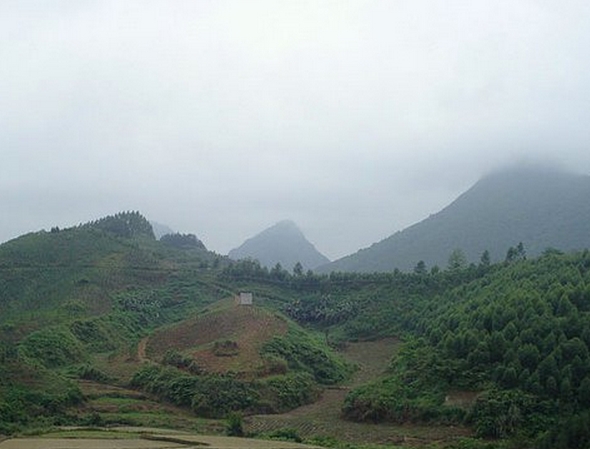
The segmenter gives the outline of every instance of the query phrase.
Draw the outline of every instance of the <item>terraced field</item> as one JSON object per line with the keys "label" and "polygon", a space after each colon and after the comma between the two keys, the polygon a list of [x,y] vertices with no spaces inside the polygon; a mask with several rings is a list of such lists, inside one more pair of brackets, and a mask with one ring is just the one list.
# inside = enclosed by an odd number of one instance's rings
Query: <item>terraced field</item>
{"label": "terraced field", "polygon": [[[302,438],[329,437],[352,443],[371,443],[410,446],[421,446],[429,444],[446,443],[460,437],[471,435],[467,428],[455,427],[356,423],[343,420],[340,415],[343,403],[348,392],[354,387],[377,379],[385,373],[392,357],[401,345],[397,339],[385,339],[381,341],[349,343],[342,355],[358,368],[351,379],[344,385],[325,389],[317,402],[293,410],[285,414],[248,416],[244,421],[244,430],[251,434],[269,433],[277,430],[292,429]],[[204,314],[189,318],[175,325],[157,332],[139,343],[134,363],[152,360],[159,360],[169,348],[175,348],[190,356],[210,372],[221,372],[229,370],[253,376],[261,362],[259,352],[260,345],[275,335],[287,332],[287,322],[263,309],[254,307],[235,306],[231,303],[223,303]],[[207,434],[223,432],[223,422],[196,418],[186,411],[172,406],[159,403],[136,391],[88,382],[82,382],[83,393],[90,399],[87,405],[89,411],[97,412],[108,421],[115,422],[120,419],[146,426],[190,429]],[[237,352],[229,356],[215,355],[213,350],[215,341],[237,341]],[[465,399],[458,394],[449,393],[449,403]],[[120,442],[111,447],[119,447]]]}
{"label": "terraced field", "polygon": [[123,422],[146,428],[172,428],[180,430],[194,430],[204,433],[215,433],[223,432],[224,422],[199,418],[187,410],[173,405],[159,401],[154,397],[139,391],[111,385],[102,384],[90,381],[80,381],[79,386],[86,399],[85,403],[78,410],[79,416],[86,416],[99,413],[103,425],[118,425]]}
{"label": "terraced field", "polygon": [[148,430],[132,428],[122,428],[118,430],[77,431],[63,431],[32,438],[16,438],[0,442],[0,449],[166,449],[206,447],[210,449],[311,449],[314,447],[295,443],[275,441],[228,437],[208,436],[184,432],[175,432],[168,430],[152,429]]}
{"label": "terraced field", "polygon": [[246,419],[246,431],[251,432],[270,432],[287,428],[294,429],[301,437],[324,436],[355,443],[399,444],[417,446],[439,442],[445,442],[470,434],[469,429],[456,427],[404,425],[355,423],[341,419],[340,413],[343,402],[349,390],[356,386],[378,378],[385,372],[392,356],[400,345],[396,339],[386,339],[381,341],[371,342],[350,343],[344,352],[345,357],[357,364],[358,368],[354,376],[346,386],[326,389],[323,393],[321,399],[315,403],[301,407],[281,415],[256,415]]}

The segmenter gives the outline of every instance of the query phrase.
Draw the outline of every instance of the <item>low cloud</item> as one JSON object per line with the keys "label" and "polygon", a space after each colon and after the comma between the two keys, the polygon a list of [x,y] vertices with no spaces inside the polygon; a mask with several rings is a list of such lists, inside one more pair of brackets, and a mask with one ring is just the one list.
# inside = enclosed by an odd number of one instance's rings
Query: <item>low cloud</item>
{"label": "low cloud", "polygon": [[569,2],[566,6],[545,2],[438,2],[427,0],[408,3],[368,2],[177,1],[75,2],[8,1],[0,5],[0,98],[0,147],[3,153],[0,168],[0,241],[31,230],[73,224],[122,210],[138,209],[150,218],[181,231],[196,233],[211,248],[223,254],[266,227],[284,218],[294,219],[320,250],[333,259],[351,253],[439,210],[491,169],[524,160],[548,161],[582,173],[590,172],[589,132],[590,104],[588,44],[590,37],[590,6],[584,2]]}

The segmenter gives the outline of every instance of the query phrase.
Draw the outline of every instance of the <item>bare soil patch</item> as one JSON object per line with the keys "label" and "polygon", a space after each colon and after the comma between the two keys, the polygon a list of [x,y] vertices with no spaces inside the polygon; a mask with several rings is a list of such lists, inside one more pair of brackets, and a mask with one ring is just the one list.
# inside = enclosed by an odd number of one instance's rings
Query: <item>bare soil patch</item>
{"label": "bare soil patch", "polygon": [[139,343],[138,345],[137,354],[138,361],[141,363],[147,361],[146,352],[147,344],[149,340],[149,337],[144,337]]}
{"label": "bare soil patch", "polygon": [[207,447],[209,449],[308,449],[316,447],[297,443],[272,440],[262,440],[243,438],[219,436],[191,435],[179,435],[175,434],[171,435],[164,434],[160,434],[156,436],[151,436],[148,438],[158,438],[181,441],[187,444],[194,444]]}
{"label": "bare soil patch", "polygon": [[[209,372],[225,372],[232,371],[246,376],[255,372],[264,364],[259,353],[263,344],[277,335],[284,335],[288,329],[287,322],[267,310],[253,306],[243,306],[234,305],[210,312],[204,315],[188,319],[172,327],[158,331],[147,340],[140,342],[137,358],[159,360],[170,349],[175,349],[192,357],[200,367]],[[230,342],[232,347],[231,353],[224,353],[218,350],[219,342]]]}

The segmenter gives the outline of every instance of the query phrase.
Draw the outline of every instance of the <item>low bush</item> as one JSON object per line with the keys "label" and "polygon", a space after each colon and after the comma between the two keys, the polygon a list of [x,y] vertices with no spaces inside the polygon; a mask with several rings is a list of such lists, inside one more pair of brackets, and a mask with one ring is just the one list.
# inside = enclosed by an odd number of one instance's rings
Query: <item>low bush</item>
{"label": "low bush", "polygon": [[326,343],[312,337],[307,333],[292,328],[286,335],[274,338],[263,346],[261,353],[264,357],[285,360],[289,368],[295,371],[303,371],[312,375],[315,380],[319,383],[327,385],[334,384],[343,380],[351,374],[351,367],[342,360],[334,355]]}
{"label": "low bush", "polygon": [[36,361],[49,368],[54,368],[63,366],[82,361],[84,357],[80,343],[69,330],[57,327],[37,331],[29,335],[19,346],[19,352],[20,356],[31,361]]}
{"label": "low bush", "polygon": [[259,382],[266,394],[268,401],[272,406],[274,412],[279,413],[288,410],[313,402],[319,396],[319,390],[316,385],[312,376],[307,373],[291,373],[289,374],[270,377]]}
{"label": "low bush", "polygon": [[229,436],[235,436],[240,437],[244,436],[243,422],[243,418],[241,414],[236,412],[233,412],[228,414],[226,425],[226,434]]}
{"label": "low bush", "polygon": [[298,443],[302,443],[303,440],[298,433],[296,429],[290,428],[283,428],[268,433],[264,435],[266,437],[270,439],[278,440],[283,441],[289,441]]}

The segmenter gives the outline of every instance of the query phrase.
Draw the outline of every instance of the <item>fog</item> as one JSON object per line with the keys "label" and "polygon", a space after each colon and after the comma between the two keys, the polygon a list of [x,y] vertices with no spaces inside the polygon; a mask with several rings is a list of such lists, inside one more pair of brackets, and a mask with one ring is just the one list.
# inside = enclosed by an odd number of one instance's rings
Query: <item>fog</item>
{"label": "fog", "polygon": [[510,1],[217,1],[53,1],[3,0],[0,9],[0,241],[52,226],[66,227],[125,210],[135,210],[178,231],[195,233],[209,248],[223,254],[270,225],[287,218],[294,220],[318,249],[331,259],[342,257],[383,238],[440,210],[490,170],[517,163],[536,161],[590,174],[590,6],[589,2]]}

